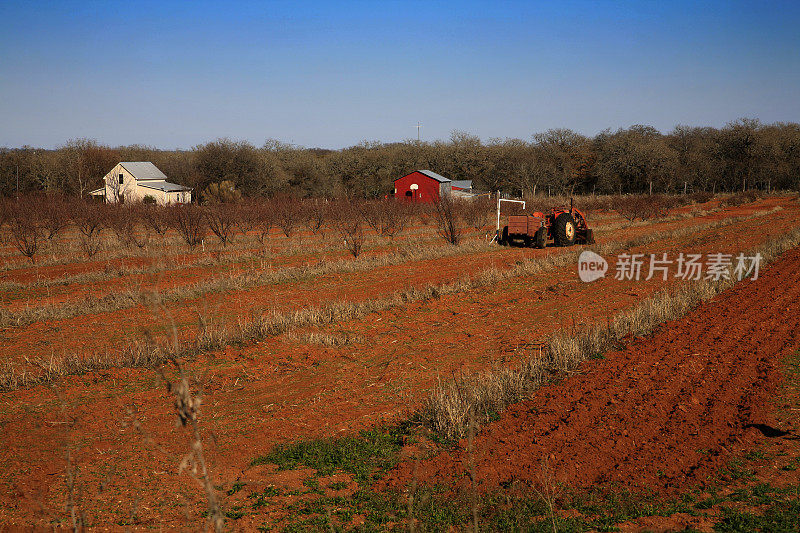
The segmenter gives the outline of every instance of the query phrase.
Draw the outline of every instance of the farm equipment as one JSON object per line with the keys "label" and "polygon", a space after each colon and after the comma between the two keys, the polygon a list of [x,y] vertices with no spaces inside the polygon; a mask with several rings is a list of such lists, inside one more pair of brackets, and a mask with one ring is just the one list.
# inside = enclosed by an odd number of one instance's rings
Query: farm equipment
{"label": "farm equipment", "polygon": [[556,246],[570,246],[574,244],[591,244],[595,242],[592,229],[588,228],[588,223],[584,214],[574,206],[571,199],[569,208],[563,207],[553,208],[552,213],[535,212],[531,214],[517,215],[509,215],[507,224],[500,232],[500,201],[509,201],[523,204],[525,210],[525,201],[498,199],[497,216],[497,230],[496,241],[503,246],[517,243],[530,247],[544,248],[548,241],[553,241]]}

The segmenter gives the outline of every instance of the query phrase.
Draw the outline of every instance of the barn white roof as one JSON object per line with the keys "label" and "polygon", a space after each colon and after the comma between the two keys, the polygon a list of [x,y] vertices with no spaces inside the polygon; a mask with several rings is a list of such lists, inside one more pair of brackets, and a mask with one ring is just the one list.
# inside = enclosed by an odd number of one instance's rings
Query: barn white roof
{"label": "barn white roof", "polygon": [[162,172],[151,162],[120,162],[120,165],[138,180],[145,180],[149,179],[164,180],[168,179],[166,175]]}

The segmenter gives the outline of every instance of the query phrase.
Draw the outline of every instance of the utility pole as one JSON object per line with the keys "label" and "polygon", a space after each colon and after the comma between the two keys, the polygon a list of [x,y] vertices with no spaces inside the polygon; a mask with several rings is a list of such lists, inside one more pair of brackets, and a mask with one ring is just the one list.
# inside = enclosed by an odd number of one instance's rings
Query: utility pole
{"label": "utility pole", "polygon": [[420,137],[421,123],[418,121],[416,128],[417,128],[418,138],[418,145],[420,142]]}

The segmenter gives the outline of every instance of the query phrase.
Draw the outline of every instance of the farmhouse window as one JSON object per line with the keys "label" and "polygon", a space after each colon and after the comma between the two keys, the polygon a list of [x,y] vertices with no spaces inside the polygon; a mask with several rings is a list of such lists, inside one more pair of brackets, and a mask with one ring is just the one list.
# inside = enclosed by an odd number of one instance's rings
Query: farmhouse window
{"label": "farmhouse window", "polygon": [[123,174],[119,174],[119,183],[120,185],[124,184],[124,176]]}

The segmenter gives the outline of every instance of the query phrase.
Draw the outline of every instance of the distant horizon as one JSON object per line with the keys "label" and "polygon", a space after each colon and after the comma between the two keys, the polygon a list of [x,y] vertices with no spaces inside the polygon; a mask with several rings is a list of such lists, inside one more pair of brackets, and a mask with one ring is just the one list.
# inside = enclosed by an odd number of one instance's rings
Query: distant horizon
{"label": "distant horizon", "polygon": [[765,122],[800,122],[800,4],[782,0],[765,4],[736,0],[656,2],[574,0],[566,3],[468,0],[433,3],[415,0],[385,2],[296,0],[259,3],[236,0],[227,3],[144,0],[140,2],[65,0],[60,3],[12,0],[0,4],[0,15],[9,28],[0,35],[0,146],[53,149],[71,139],[88,138],[108,146],[146,145],[164,150],[187,150],[220,137],[246,141],[258,146],[271,137],[298,146],[338,150],[367,140],[388,143],[416,140],[416,122],[422,123],[422,141],[446,141],[453,130],[465,131],[482,138],[521,138],[553,128],[566,128],[588,136],[641,123],[667,133],[677,124],[718,127],[744,116]]}

